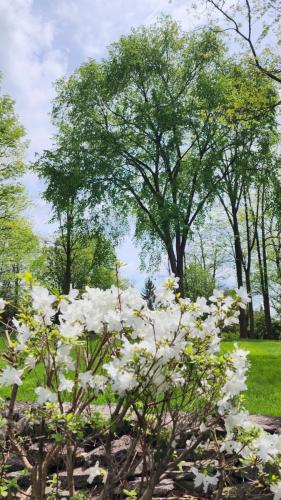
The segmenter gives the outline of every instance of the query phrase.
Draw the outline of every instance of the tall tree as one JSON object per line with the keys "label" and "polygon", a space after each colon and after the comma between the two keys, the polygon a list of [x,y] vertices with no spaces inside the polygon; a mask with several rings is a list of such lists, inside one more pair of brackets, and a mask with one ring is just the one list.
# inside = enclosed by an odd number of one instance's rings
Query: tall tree
{"label": "tall tree", "polygon": [[231,234],[229,228],[229,224],[223,209],[218,203],[214,203],[213,207],[205,213],[203,218],[193,231],[187,245],[185,259],[186,267],[192,264],[197,264],[211,275],[214,282],[216,282],[221,278],[226,279],[226,269],[232,262],[232,257]]}
{"label": "tall tree", "polygon": [[11,301],[17,306],[20,292],[20,274],[29,269],[33,261],[37,256],[39,252],[39,241],[37,237],[33,232],[31,227],[28,221],[21,217],[20,217],[0,223],[0,291],[1,297]]}
{"label": "tall tree", "polygon": [[[24,194],[24,188],[20,182],[20,178],[24,172],[25,168],[23,160],[23,155],[26,144],[23,140],[25,133],[24,129],[19,123],[14,110],[14,102],[8,95],[0,95],[0,224],[16,217],[25,205],[26,201]],[[1,82],[1,74],[0,76],[0,84]]]}
{"label": "tall tree", "polygon": [[145,285],[141,295],[144,300],[146,300],[148,306],[150,310],[154,309],[155,298],[155,294],[156,288],[151,278],[147,278],[146,282],[145,280]]}
{"label": "tall tree", "polygon": [[[101,234],[92,235],[94,234],[85,234],[83,238],[71,235],[72,239],[75,240],[75,246],[72,247],[71,257],[70,280],[68,284],[68,290],[72,287],[80,290],[84,290],[86,286],[97,287],[104,289],[108,288],[116,282],[115,270],[116,256],[111,242]],[[67,266],[67,256],[65,244],[62,237],[59,233],[58,236],[53,244],[45,244],[42,248],[40,253],[30,266],[32,272],[39,281],[47,283],[49,287],[55,289],[61,293],[65,293],[66,286],[65,273]]]}
{"label": "tall tree", "polygon": [[26,143],[24,140],[25,133],[24,129],[19,123],[14,108],[14,102],[8,95],[0,95],[0,282],[1,296],[17,304],[19,296],[19,274],[27,269],[38,248],[38,239],[33,233],[32,229],[29,223],[22,215],[22,211],[27,205],[27,200],[21,180],[21,177],[25,170],[25,165],[23,159]]}
{"label": "tall tree", "polygon": [[179,277],[180,292],[184,294],[183,277],[185,248],[190,230],[205,204],[212,199],[221,177],[216,170],[218,151],[210,148],[220,130],[220,120],[225,104],[221,100],[223,80],[223,67],[224,48],[216,35],[208,30],[201,33],[190,35],[182,32],[177,24],[166,18],[160,24],[134,30],[130,36],[121,38],[119,42],[111,46],[107,59],[99,64],[92,60],[81,67],[69,80],[60,82],[54,108],[54,118],[58,126],[80,154],[80,170],[84,176],[84,187],[95,192],[98,186],[102,186],[115,205],[132,213],[136,220],[136,233],[138,237],[150,235],[157,238],[167,254],[172,272]]}
{"label": "tall tree", "polygon": [[[33,165],[34,170],[44,179],[46,187],[44,194],[45,199],[51,204],[53,211],[53,221],[57,223],[59,227],[54,244],[46,249],[48,262],[53,265],[53,269],[46,272],[50,279],[62,293],[68,294],[71,286],[82,288],[87,284],[104,287],[109,287],[113,283],[112,270],[112,263],[116,260],[112,242],[122,230],[118,230],[117,218],[110,225],[110,218],[107,208],[101,204],[100,187],[91,193],[91,199],[90,208],[87,192],[87,187],[83,183],[83,173],[80,169],[80,153],[76,146],[76,142],[71,141],[69,136],[65,134],[60,130],[56,137],[55,146],[50,150],[45,150]],[[98,278],[107,259],[108,273],[104,272],[104,285]],[[98,270],[98,274],[94,279],[91,275],[94,269]],[[84,269],[81,261],[85,259]]]}
{"label": "tall tree", "polygon": [[[230,95],[226,98],[228,103],[224,119],[221,126],[224,131],[223,138],[225,144],[224,153],[218,161],[218,166],[221,171],[222,179],[218,196],[227,216],[233,232],[233,241],[237,281],[238,287],[244,286],[244,271],[246,278],[246,286],[249,294],[251,294],[250,272],[252,251],[255,243],[255,230],[250,234],[250,229],[247,206],[247,198],[246,194],[251,188],[252,183],[259,174],[260,167],[265,160],[270,149],[275,128],[275,120],[274,109],[255,119],[252,114],[253,110],[262,107],[266,107],[271,103],[276,102],[277,97],[271,84],[260,73],[241,63],[240,66],[229,64],[225,66],[225,71],[228,75],[230,84],[226,88],[231,89]],[[239,221],[239,211],[244,201],[245,202],[246,215],[245,220],[247,227],[247,247],[243,250],[241,235],[241,229]],[[240,315],[240,337],[247,337],[247,319],[245,311],[241,308]],[[251,302],[249,309],[250,315],[251,335],[254,336],[253,321],[253,307]],[[237,101],[237,93],[245,93],[245,101],[243,105],[240,96]],[[249,87],[253,96],[248,99]]]}
{"label": "tall tree", "polygon": [[213,291],[215,287],[215,281],[212,275],[207,270],[203,268],[200,264],[193,263],[188,265],[185,269],[184,276],[184,283],[186,295],[189,298],[193,301],[196,301],[197,297],[203,297],[207,298],[211,296]]}

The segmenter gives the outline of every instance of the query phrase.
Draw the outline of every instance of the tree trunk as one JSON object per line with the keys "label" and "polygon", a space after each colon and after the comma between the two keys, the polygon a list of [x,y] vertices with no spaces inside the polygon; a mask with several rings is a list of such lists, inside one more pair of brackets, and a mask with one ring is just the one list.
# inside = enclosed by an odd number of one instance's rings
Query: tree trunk
{"label": "tree trunk", "polygon": [[45,473],[44,475],[40,466],[36,466],[38,467],[34,467],[34,470],[32,476],[32,487],[31,496],[32,500],[45,500],[46,478],[47,480]]}
{"label": "tree trunk", "polygon": [[65,459],[66,468],[67,472],[67,478],[69,495],[70,497],[74,497],[75,493],[75,487],[73,471],[74,471],[75,454],[73,450],[73,448],[70,442],[68,442],[67,445],[67,453]]}
{"label": "tree trunk", "polygon": [[[243,287],[243,255],[240,236],[237,216],[237,212],[235,208],[232,208],[233,226],[234,240],[235,262],[237,281],[238,288]],[[247,322],[246,313],[244,309],[240,308],[239,322],[240,330],[240,338],[247,338]]]}
{"label": "tree trunk", "polygon": [[180,294],[180,295],[183,299],[185,295],[184,284],[184,253],[183,255],[181,249],[178,253],[177,258],[177,264],[176,275],[179,279],[179,286],[178,290]]}
{"label": "tree trunk", "polygon": [[247,292],[251,299],[251,303],[250,301],[248,305],[249,325],[249,337],[252,339],[256,338],[255,337],[254,318],[254,314],[252,296],[251,292],[252,292],[251,288],[250,273],[250,269],[248,268],[245,272],[246,282],[246,286]]}
{"label": "tree trunk", "polygon": [[262,232],[262,258],[264,274],[264,310],[265,314],[266,332],[266,338],[271,339],[273,338],[272,325],[270,305],[269,290],[268,279],[267,256],[266,239],[265,230],[264,217],[263,213],[261,218]]}
{"label": "tree trunk", "polygon": [[263,300],[264,314],[266,330],[265,339],[273,339],[272,325],[270,305],[269,291],[268,278],[267,259],[266,238],[265,230],[264,209],[264,204],[265,188],[262,193],[261,208],[261,216],[260,220],[261,230],[261,244],[260,241],[260,236],[257,230],[256,236],[257,246],[258,260],[260,275],[261,285]]}
{"label": "tree trunk", "polygon": [[15,275],[14,290],[14,304],[17,308],[18,305],[19,299],[19,275],[18,277],[19,272],[19,268],[18,263],[16,266],[15,264],[13,271]]}
{"label": "tree trunk", "polygon": [[64,279],[63,284],[62,293],[66,295],[69,293],[71,285],[72,275],[72,248],[71,241],[72,223],[72,219],[71,215],[67,214],[67,230],[65,247],[66,259],[66,263],[64,275]]}
{"label": "tree trunk", "polygon": [[178,247],[177,250],[177,255],[175,255],[174,248],[170,245],[166,245],[168,256],[171,271],[178,279],[179,277],[179,281],[178,283],[179,287],[177,290],[180,294],[183,299],[184,297],[184,250],[181,249],[183,248]]}

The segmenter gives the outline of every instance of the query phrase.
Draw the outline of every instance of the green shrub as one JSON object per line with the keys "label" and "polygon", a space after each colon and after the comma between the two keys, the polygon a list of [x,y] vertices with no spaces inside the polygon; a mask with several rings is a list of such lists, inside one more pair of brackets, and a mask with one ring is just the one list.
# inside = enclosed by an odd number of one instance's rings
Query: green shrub
{"label": "green shrub", "polygon": [[240,334],[238,330],[228,331],[230,330],[222,332],[221,336],[222,340],[231,341],[235,341],[239,340],[240,336]]}
{"label": "green shrub", "polygon": [[[266,337],[266,328],[264,312],[262,311],[257,311],[254,313],[255,337],[261,339]],[[277,340],[281,340],[281,320],[276,318],[272,318],[272,326],[273,338]]]}

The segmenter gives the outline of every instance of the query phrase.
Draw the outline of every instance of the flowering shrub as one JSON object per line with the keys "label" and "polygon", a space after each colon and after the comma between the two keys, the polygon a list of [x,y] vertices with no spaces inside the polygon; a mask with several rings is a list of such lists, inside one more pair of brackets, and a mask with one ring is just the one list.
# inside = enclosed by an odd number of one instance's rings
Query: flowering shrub
{"label": "flowering shrub", "polygon": [[[54,296],[45,289],[29,280],[29,288],[13,323],[13,328],[6,332],[10,346],[5,354],[5,365],[0,374],[0,386],[10,387],[9,399],[5,402],[0,421],[1,445],[4,457],[0,477],[0,488],[4,489],[7,479],[5,462],[10,454],[17,455],[27,471],[30,486],[24,493],[38,500],[45,498],[46,485],[50,479],[50,464],[63,459],[66,466],[69,495],[75,499],[75,489],[73,473],[78,446],[86,437],[85,428],[91,429],[91,439],[98,439],[102,434],[105,450],[106,467],[102,468],[98,462],[87,470],[89,487],[101,484],[101,499],[110,498],[114,491],[125,491],[127,481],[137,467],[141,467],[141,480],[137,497],[143,500],[151,499],[156,486],[170,470],[187,468],[186,459],[196,452],[196,465],[191,469],[195,485],[210,495],[213,490],[216,498],[221,498],[228,475],[240,464],[256,467],[264,484],[269,484],[275,500],[281,499],[281,436],[269,435],[249,422],[247,413],[241,405],[240,393],[246,389],[247,353],[236,347],[233,353],[222,355],[220,351],[220,329],[238,322],[239,308],[245,308],[249,299],[242,289],[234,297],[226,297],[217,289],[208,301],[199,297],[195,303],[177,296],[177,280],[172,277],[156,292],[156,309],[150,310],[137,291],[131,288],[124,290],[115,287],[105,290],[87,288],[81,297],[75,289],[67,296]],[[39,364],[43,369],[43,377],[35,390],[37,402],[25,418],[30,421],[39,452],[35,461],[27,457],[31,436],[24,437],[15,422],[14,417],[19,388]],[[133,430],[133,437],[123,464],[116,464],[112,458],[112,442],[115,432],[126,418],[130,419]],[[113,406],[110,417],[99,427],[86,410],[100,400],[101,396]],[[215,452],[214,463],[204,466],[204,452],[212,443]],[[185,444],[179,449],[176,444],[182,437],[182,424],[184,420],[186,433]],[[223,424],[225,432],[220,431]]]}

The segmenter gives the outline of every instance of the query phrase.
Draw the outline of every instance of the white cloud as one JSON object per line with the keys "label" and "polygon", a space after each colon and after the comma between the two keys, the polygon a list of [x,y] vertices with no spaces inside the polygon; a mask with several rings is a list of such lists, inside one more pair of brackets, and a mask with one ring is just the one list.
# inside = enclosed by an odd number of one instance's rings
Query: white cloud
{"label": "white cloud", "polygon": [[[194,27],[199,22],[193,17],[192,19],[187,13],[187,7],[191,5],[191,0],[144,0],[140,1],[130,0],[79,0],[61,0],[55,4],[55,16],[63,25],[65,32],[71,33],[72,42],[81,53],[82,59],[89,57],[94,57],[99,58],[105,55],[106,49],[111,42],[117,40],[121,35],[125,35],[129,33],[131,28],[143,24],[149,24],[154,22],[162,14],[170,14],[181,23],[184,28]],[[202,23],[202,15],[200,21]]]}
{"label": "white cloud", "polygon": [[0,69],[3,74],[3,87],[16,101],[16,110],[27,131],[28,138],[30,142],[30,151],[36,151],[47,146],[52,131],[48,114],[51,107],[51,101],[54,95],[52,82],[65,73],[66,65],[66,59],[63,51],[54,46],[54,25],[49,21],[33,14],[32,9],[32,0],[0,0]]}
{"label": "white cloud", "polygon": [[[67,61],[63,51],[55,46],[54,27],[50,20],[43,19],[40,15],[35,16],[32,10],[33,4],[32,0],[0,0],[0,68],[3,78],[3,91],[11,95],[16,103],[16,111],[26,130],[29,143],[28,158],[33,159],[34,152],[42,150],[50,145],[50,138],[53,132],[49,115],[51,108],[51,102],[54,96],[52,82],[65,73]],[[24,180],[34,205],[29,211],[29,216],[34,223],[36,232],[43,235],[49,232],[48,221],[50,217],[50,209],[41,198],[42,184],[34,174],[28,174]]]}
{"label": "white cloud", "polygon": [[[15,99],[17,112],[21,121],[25,127],[30,144],[28,157],[32,160],[34,152],[39,152],[50,146],[50,138],[53,132],[50,119],[51,102],[54,96],[53,82],[58,78],[71,72],[89,57],[99,58],[105,56],[108,45],[119,38],[122,34],[127,35],[132,27],[153,22],[163,13],[170,14],[181,23],[184,28],[193,27],[198,21],[187,15],[187,8],[192,0],[34,0],[0,0],[0,70],[3,74],[3,89]],[[48,225],[51,210],[41,198],[42,184],[33,173],[29,173],[24,179],[33,202],[33,207],[29,212],[35,228],[40,234],[50,238],[53,228]],[[120,250],[121,254],[127,254],[131,265],[139,266],[136,251],[128,237]],[[142,280],[142,275],[136,271],[136,281]],[[205,18],[201,15],[200,23]]]}

